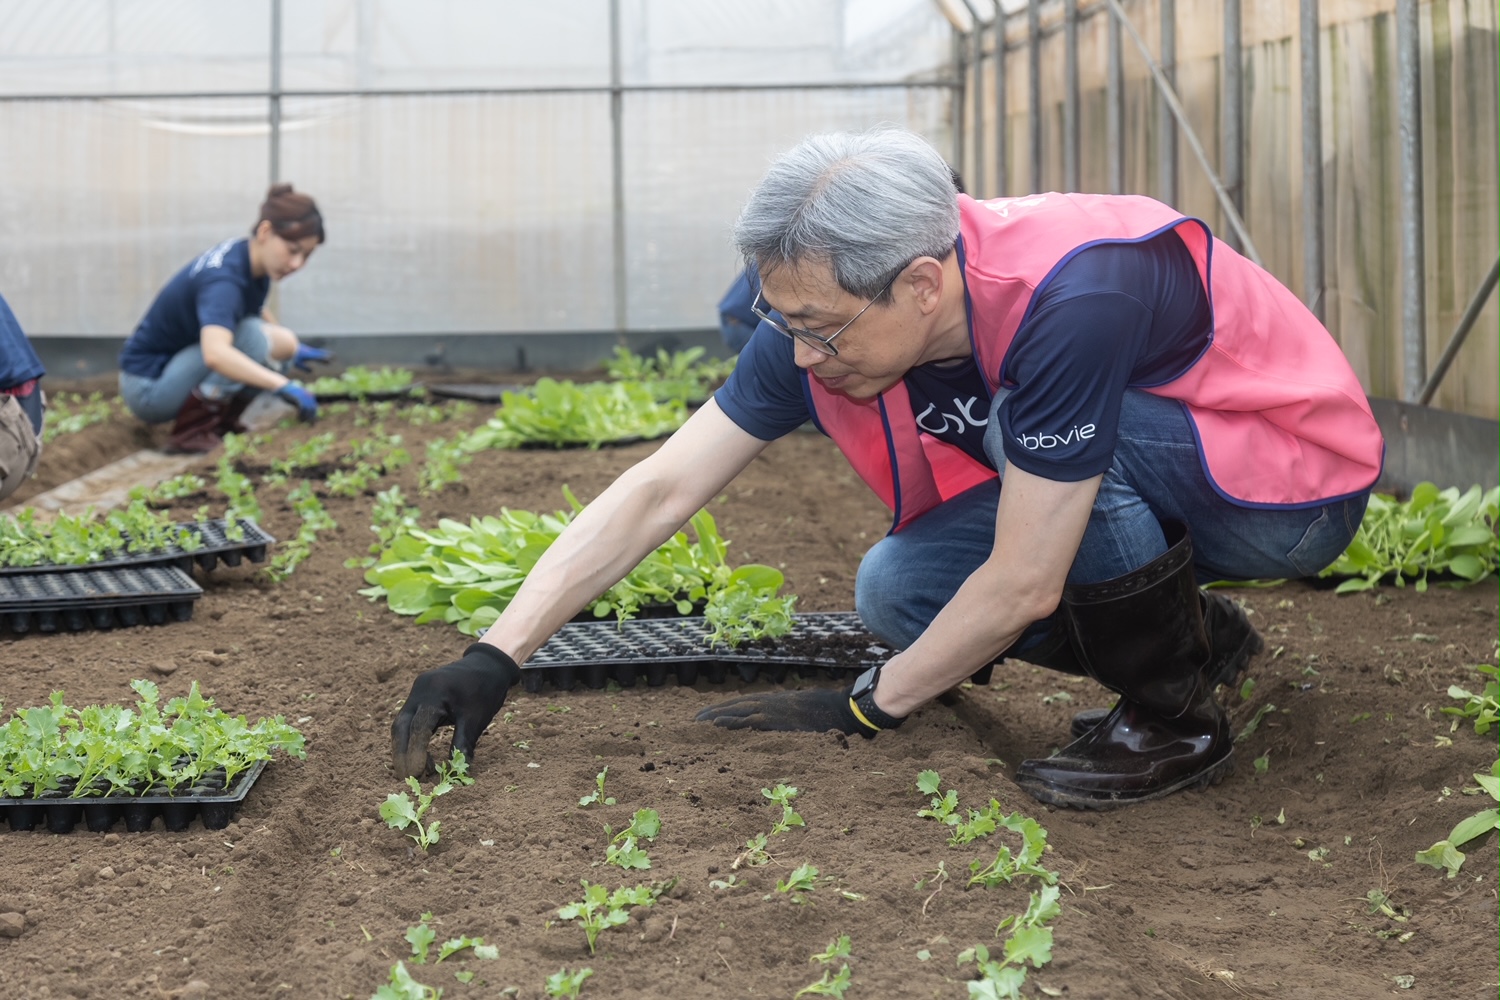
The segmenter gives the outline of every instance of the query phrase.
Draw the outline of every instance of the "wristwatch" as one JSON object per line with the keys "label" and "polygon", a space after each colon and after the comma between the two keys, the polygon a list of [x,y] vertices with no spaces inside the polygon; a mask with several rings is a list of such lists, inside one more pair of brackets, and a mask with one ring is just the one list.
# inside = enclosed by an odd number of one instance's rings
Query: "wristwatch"
{"label": "wristwatch", "polygon": [[905,717],[894,717],[881,710],[875,703],[874,694],[883,664],[879,664],[864,671],[855,681],[849,693],[850,707],[856,719],[871,730],[865,735],[872,735],[876,732],[898,728],[905,721]]}

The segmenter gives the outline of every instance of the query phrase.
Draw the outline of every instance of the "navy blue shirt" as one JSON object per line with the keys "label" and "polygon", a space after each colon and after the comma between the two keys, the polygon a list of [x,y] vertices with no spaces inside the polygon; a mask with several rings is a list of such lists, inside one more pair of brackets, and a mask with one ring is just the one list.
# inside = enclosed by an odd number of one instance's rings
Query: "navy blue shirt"
{"label": "navy blue shirt", "polygon": [[[982,446],[990,418],[1000,421],[1006,462],[1052,481],[1081,481],[1104,472],[1112,462],[1121,397],[1126,387],[1152,387],[1174,379],[1197,360],[1211,340],[1212,320],[1208,299],[1191,255],[1176,234],[1168,232],[1144,242],[1098,244],[1075,253],[1039,291],[1001,366],[999,400],[992,399],[973,359],[922,365],[904,378],[920,427],[993,467]],[[774,440],[811,418],[811,406],[793,358],[793,342],[763,324],[748,343],[728,381],[715,394],[715,401],[737,425],[760,440]]]}
{"label": "navy blue shirt", "polygon": [[45,370],[8,304],[0,296],[0,389],[8,389],[44,375]]}
{"label": "navy blue shirt", "polygon": [[121,371],[156,379],[176,352],[200,342],[201,328],[213,324],[234,331],[243,318],[259,315],[270,288],[270,277],[254,278],[251,274],[248,238],[220,242],[183,268],[162,288],[118,356]]}

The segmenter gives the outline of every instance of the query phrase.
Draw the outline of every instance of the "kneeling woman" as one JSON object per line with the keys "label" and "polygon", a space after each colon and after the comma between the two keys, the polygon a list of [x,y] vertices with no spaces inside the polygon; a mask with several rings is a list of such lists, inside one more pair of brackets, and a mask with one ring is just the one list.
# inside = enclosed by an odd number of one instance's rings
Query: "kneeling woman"
{"label": "kneeling woman", "polygon": [[291,330],[276,323],[263,307],[273,281],[284,279],[302,268],[325,236],[321,217],[313,199],[284,183],[271,187],[251,236],[224,241],[189,263],[163,287],[119,355],[121,395],[133,413],[152,425],[175,419],[167,451],[204,454],[218,446],[226,433],[244,431],[238,420],[258,391],[270,390],[296,406],[303,421],[316,420],[318,403],[305,387],[281,373],[287,362],[306,372],[310,361],[328,361],[327,352],[302,345]]}

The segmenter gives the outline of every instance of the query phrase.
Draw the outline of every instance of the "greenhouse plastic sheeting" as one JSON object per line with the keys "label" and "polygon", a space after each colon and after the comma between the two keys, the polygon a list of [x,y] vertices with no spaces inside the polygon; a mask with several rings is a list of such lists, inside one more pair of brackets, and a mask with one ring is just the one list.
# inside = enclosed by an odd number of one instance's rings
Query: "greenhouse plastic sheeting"
{"label": "greenhouse plastic sheeting", "polygon": [[[728,234],[740,205],[774,156],[810,132],[901,122],[949,148],[953,31],[932,0],[620,0],[619,12],[624,273],[623,316],[617,307],[609,0],[530,4],[451,0],[418,4],[393,0],[299,0],[281,7],[279,175],[318,198],[329,236],[306,269],[275,291],[280,318],[304,335],[514,333],[694,329],[717,325],[716,302],[739,268]],[[127,336],[167,277],[213,243],[248,231],[270,178],[271,0],[209,5],[186,0],[79,0],[71,4],[8,3],[0,56],[0,214],[8,234],[27,234],[27,253],[0,255],[0,287],[32,336]]]}

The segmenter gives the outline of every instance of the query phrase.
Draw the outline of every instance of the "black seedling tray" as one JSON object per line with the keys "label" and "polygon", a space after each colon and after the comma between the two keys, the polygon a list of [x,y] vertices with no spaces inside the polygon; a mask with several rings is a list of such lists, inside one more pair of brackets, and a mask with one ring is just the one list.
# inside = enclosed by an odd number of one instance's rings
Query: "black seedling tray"
{"label": "black seedling tray", "polygon": [[76,631],[148,624],[156,625],[192,619],[194,603],[204,592],[185,571],[175,566],[147,566],[106,569],[73,569],[0,576],[0,630],[14,633]]}
{"label": "black seedling tray", "polygon": [[[223,829],[229,824],[267,762],[263,760],[255,762],[238,776],[232,791],[216,793],[206,785],[200,794],[84,797],[0,798],[0,812],[12,831],[31,831],[40,826],[55,834],[70,834],[80,822],[91,832],[107,832],[122,819],[128,832],[149,831],[159,816],[167,831],[176,832],[185,831],[196,817],[207,830]],[[223,779],[219,771],[217,783],[222,787]]]}
{"label": "black seedling tray", "polygon": [[[602,689],[611,679],[623,687],[633,687],[643,677],[649,686],[662,686],[670,675],[683,685],[691,685],[701,678],[719,684],[733,676],[745,682],[760,680],[781,684],[792,672],[802,677],[854,678],[859,672],[885,660],[894,652],[864,627],[855,612],[796,614],[790,634],[773,640],[760,640],[734,649],[706,644],[712,628],[701,616],[619,622],[612,620],[566,624],[522,667],[522,686],[534,694],[546,684],[568,691],[580,680],[590,689]],[[836,644],[844,654],[850,647],[863,649],[857,662],[831,652]],[[828,647],[827,653],[817,650],[820,642]]]}
{"label": "black seedling tray", "polygon": [[430,394],[437,397],[467,400],[486,403],[500,404],[503,392],[519,392],[525,387],[519,384],[429,383],[426,387]]}
{"label": "black seedling tray", "polygon": [[203,543],[201,548],[189,552],[175,545],[138,553],[122,553],[113,557],[84,565],[45,563],[27,567],[0,567],[0,576],[30,575],[40,572],[68,571],[163,565],[174,566],[189,573],[195,564],[205,571],[212,571],[220,561],[231,567],[239,566],[246,557],[253,563],[263,562],[267,555],[267,547],[277,540],[251,520],[242,517],[238,520],[245,537],[240,541],[231,540],[226,536],[227,519],[180,523],[178,527],[199,533]]}

